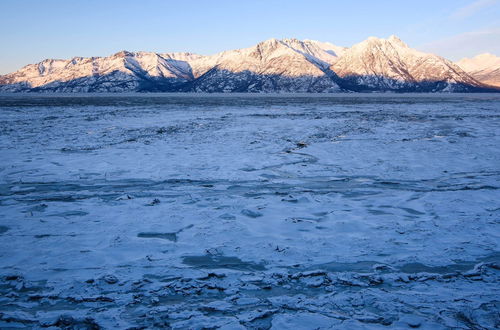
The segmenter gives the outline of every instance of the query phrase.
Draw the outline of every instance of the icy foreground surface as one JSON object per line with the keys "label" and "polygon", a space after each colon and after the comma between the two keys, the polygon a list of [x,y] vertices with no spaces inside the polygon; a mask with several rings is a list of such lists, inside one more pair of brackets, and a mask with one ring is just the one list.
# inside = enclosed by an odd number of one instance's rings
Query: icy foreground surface
{"label": "icy foreground surface", "polygon": [[371,328],[399,327],[492,329],[499,326],[500,116],[500,95],[357,96],[209,96],[191,95],[46,97],[17,95],[0,97],[0,328],[17,327],[121,328],[138,327],[253,329]]}

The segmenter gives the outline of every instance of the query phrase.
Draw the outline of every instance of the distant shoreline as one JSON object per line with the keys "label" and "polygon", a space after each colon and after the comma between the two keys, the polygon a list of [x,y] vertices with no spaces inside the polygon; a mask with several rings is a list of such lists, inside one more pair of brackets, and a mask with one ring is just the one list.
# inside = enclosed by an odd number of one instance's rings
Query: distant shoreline
{"label": "distant shoreline", "polygon": [[500,90],[497,92],[471,92],[461,93],[429,92],[425,93],[417,92],[413,93],[409,92],[404,93],[394,92],[361,92],[317,93],[209,93],[187,92],[118,92],[114,93],[110,92],[66,93],[54,92],[0,92],[0,97],[9,96],[15,97],[22,96],[45,97],[154,97],[188,97],[192,98],[211,97],[225,97],[229,98],[236,97],[252,97],[261,98],[286,97],[297,98],[306,97],[329,98],[345,98],[368,97],[416,97],[420,96],[431,97],[441,97],[454,98],[460,96],[499,96]]}

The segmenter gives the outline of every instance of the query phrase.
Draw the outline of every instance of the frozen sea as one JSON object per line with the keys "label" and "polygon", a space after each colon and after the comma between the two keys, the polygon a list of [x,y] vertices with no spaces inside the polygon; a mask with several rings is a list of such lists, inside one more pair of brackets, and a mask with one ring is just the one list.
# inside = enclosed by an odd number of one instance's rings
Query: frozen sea
{"label": "frozen sea", "polygon": [[151,328],[194,329],[376,329],[380,328],[465,329],[492,329],[500,327],[500,94],[436,95],[357,94],[353,95],[154,95],[0,95],[0,328],[134,329]]}

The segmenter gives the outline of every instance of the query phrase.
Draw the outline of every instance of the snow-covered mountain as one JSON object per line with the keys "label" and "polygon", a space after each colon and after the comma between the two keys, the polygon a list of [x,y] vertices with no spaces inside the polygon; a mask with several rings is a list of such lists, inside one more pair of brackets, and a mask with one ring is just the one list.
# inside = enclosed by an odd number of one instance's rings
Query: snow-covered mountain
{"label": "snow-covered mountain", "polygon": [[93,57],[89,58],[77,57],[67,60],[45,60],[37,64],[28,65],[16,72],[0,77],[1,91],[24,91],[29,90],[63,92],[112,92],[150,90],[161,89],[163,85],[174,86],[179,86],[193,79],[193,75],[190,66],[186,64],[186,59],[194,59],[198,57],[187,53],[159,54],[148,52],[140,52],[134,53],[123,51],[107,57]]}
{"label": "snow-covered mountain", "polygon": [[423,53],[410,48],[395,36],[386,39],[370,38],[350,48],[341,47],[329,43],[310,40],[284,39],[270,39],[248,48],[226,51],[209,56],[186,53],[121,52],[107,57],[75,58],[68,60],[45,60],[37,64],[27,65],[18,71],[0,77],[0,91],[73,92],[125,92],[129,91],[202,92],[314,92],[369,91],[417,91],[426,92],[449,91],[480,91],[486,87],[450,61],[436,55]]}
{"label": "snow-covered mountain", "polygon": [[322,49],[317,45],[292,39],[279,40],[271,39],[260,43],[253,47],[225,52],[206,58],[194,61],[191,64],[197,74],[200,74],[193,83],[193,91],[206,92],[320,92],[340,91],[340,89],[333,79],[324,73],[323,69],[328,67],[326,60],[334,61],[335,56]]}
{"label": "snow-covered mountain", "polygon": [[484,53],[472,58],[464,58],[455,63],[459,66],[470,75],[479,81],[483,83],[488,85],[500,87],[500,57],[488,53]]}
{"label": "snow-covered mountain", "polygon": [[355,45],[346,51],[342,56],[331,68],[344,82],[344,88],[362,91],[367,90],[384,90],[433,92],[438,91],[466,91],[482,87],[482,84],[471,77],[459,67],[451,62],[434,54],[424,53],[411,48],[394,35],[386,39],[371,37],[364,41]]}

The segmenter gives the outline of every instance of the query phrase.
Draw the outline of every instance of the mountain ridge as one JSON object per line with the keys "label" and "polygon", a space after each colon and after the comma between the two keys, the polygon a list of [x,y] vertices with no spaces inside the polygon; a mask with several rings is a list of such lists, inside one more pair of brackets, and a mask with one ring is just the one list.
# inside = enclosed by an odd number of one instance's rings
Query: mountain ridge
{"label": "mountain ridge", "polygon": [[395,35],[386,39],[371,37],[349,48],[315,40],[281,39],[269,39],[250,47],[226,51],[207,56],[185,52],[167,53],[121,51],[106,57],[74,57],[70,59],[47,59],[35,64],[26,65],[17,71],[0,77],[0,91],[5,92],[252,92],[307,92],[311,93],[356,92],[465,92],[496,91],[493,87],[478,80],[455,63],[433,54],[421,52],[411,48]]}
{"label": "mountain ridge", "polygon": [[500,87],[500,56],[496,56],[492,54],[488,53],[484,53],[476,56],[472,58],[464,58],[459,61],[454,62],[461,67],[470,75],[474,78],[486,84],[491,86]]}

